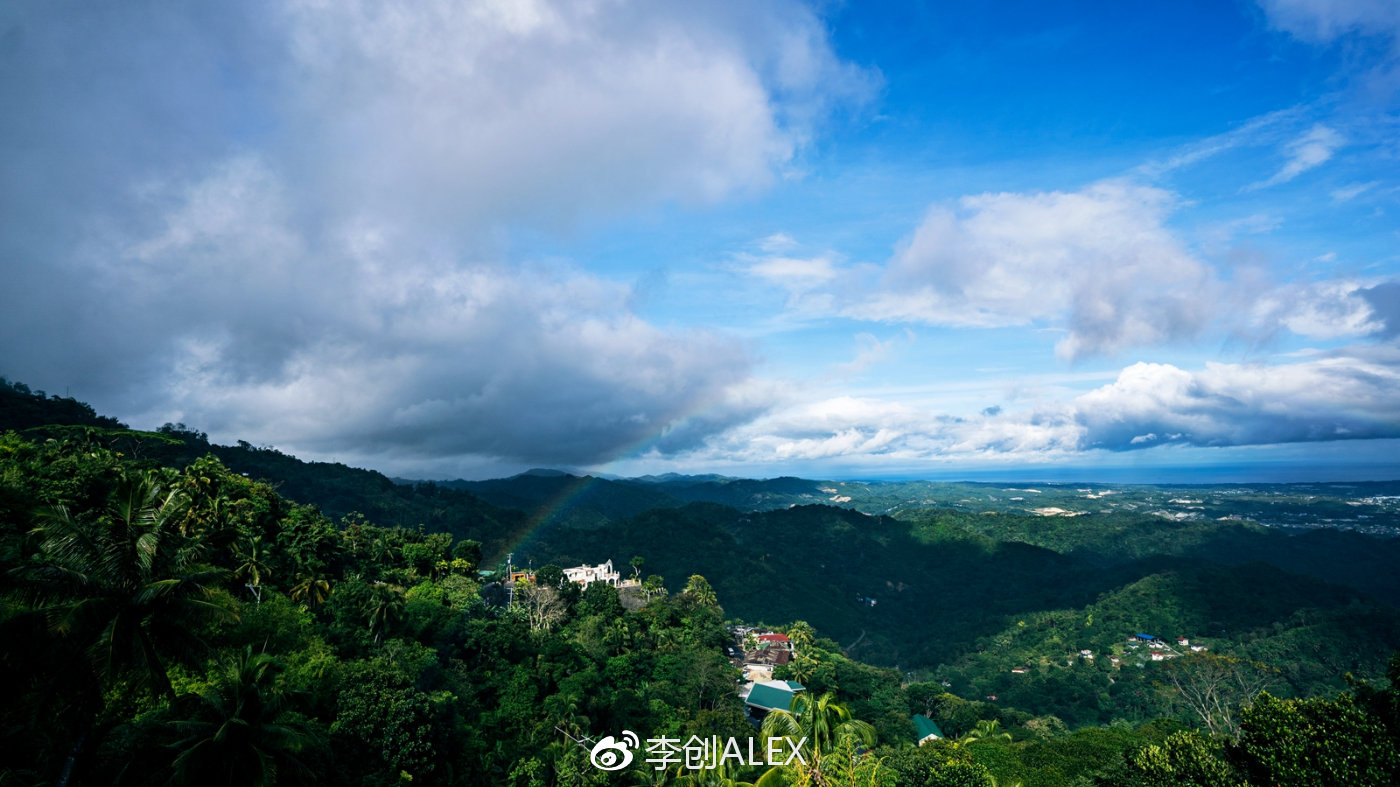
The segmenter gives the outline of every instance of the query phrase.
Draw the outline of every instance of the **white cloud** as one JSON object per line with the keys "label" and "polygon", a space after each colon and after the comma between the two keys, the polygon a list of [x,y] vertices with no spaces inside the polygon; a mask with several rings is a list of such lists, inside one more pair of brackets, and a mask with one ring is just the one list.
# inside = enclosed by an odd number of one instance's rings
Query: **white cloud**
{"label": "white cloud", "polygon": [[381,467],[472,457],[527,463],[591,464],[643,443],[667,452],[682,450],[761,411],[768,401],[749,381],[751,359],[745,346],[705,332],[664,332],[628,310],[628,288],[562,266],[518,267],[457,263],[380,226],[350,224],[324,236],[308,237],[288,220],[285,184],[256,159],[239,158],[215,169],[207,178],[158,197],[167,210],[148,236],[133,236],[106,255],[96,286],[122,295],[99,316],[122,324],[148,344],[141,351],[164,361],[142,387],[142,424],[174,420],[197,424],[220,439],[271,442],[307,456],[370,457]]}
{"label": "white cloud", "polygon": [[377,0],[331,2],[290,2],[287,10],[296,64],[291,94],[297,123],[310,129],[297,153],[317,163],[326,189],[372,204],[378,210],[405,209],[409,216],[428,212],[446,220],[515,219],[557,221],[658,200],[705,202],[765,187],[805,141],[829,101],[863,95],[873,77],[836,59],[819,19],[798,3],[779,3],[751,13],[725,3],[697,7],[632,2],[420,3],[409,6]]}
{"label": "white cloud", "polygon": [[1385,36],[1400,36],[1400,6],[1390,0],[1258,0],[1273,26],[1288,32],[1305,41],[1316,43],[1328,43],[1351,32]]}
{"label": "white cloud", "polygon": [[1379,185],[1378,181],[1352,183],[1342,187],[1332,190],[1330,193],[1334,201],[1341,202],[1349,201]]}
{"label": "white cloud", "polygon": [[883,341],[869,333],[861,333],[856,335],[857,352],[851,361],[834,366],[834,372],[836,376],[844,378],[854,377],[863,373],[875,365],[889,360],[897,343],[902,339],[907,342],[913,341],[912,333],[907,331],[902,337],[896,336]]}
{"label": "white cloud", "polygon": [[788,252],[797,247],[798,245],[795,239],[786,233],[779,232],[765,237],[759,240],[756,244],[759,249],[766,253],[772,254]]}
{"label": "white cloud", "polygon": [[1358,281],[1340,279],[1313,283],[1280,285],[1257,296],[1251,307],[1252,325],[1268,334],[1282,327],[1299,336],[1324,340],[1360,336],[1379,331],[1382,326],[1376,321],[1372,306],[1364,296],[1364,284]]}
{"label": "white cloud", "polygon": [[838,276],[836,267],[828,257],[803,258],[783,257],[768,257],[755,262],[747,269],[749,273],[789,289],[806,290],[830,281]]}
{"label": "white cloud", "polygon": [[1286,147],[1287,160],[1280,170],[1268,179],[1250,185],[1247,190],[1265,188],[1285,183],[1331,159],[1336,151],[1346,143],[1345,138],[1334,130],[1322,124],[1316,124],[1301,136],[1289,143]]}
{"label": "white cloud", "polygon": [[850,316],[876,320],[979,327],[1037,324],[1065,325],[1070,333],[1056,348],[1061,357],[1073,359],[1193,336],[1209,323],[1218,285],[1209,267],[1196,259],[1164,225],[1175,199],[1165,190],[1119,181],[1103,181],[1076,192],[982,194],[961,199],[956,210],[935,206],[890,264],[876,293],[845,311]]}
{"label": "white cloud", "polygon": [[1338,439],[1400,436],[1400,402],[1392,393],[1400,383],[1400,356],[1388,351],[1378,354],[1331,355],[1299,363],[1273,365],[1208,363],[1205,369],[1192,373],[1167,364],[1138,364],[1125,368],[1116,382],[1079,397],[1074,403],[1076,417],[1085,428],[1081,448],[1130,448],[1134,437],[1143,433],[1180,434],[1179,440],[1194,445],[1246,445]]}
{"label": "white cloud", "polygon": [[1251,147],[1276,137],[1281,131],[1299,119],[1304,112],[1303,107],[1292,107],[1260,115],[1245,122],[1236,128],[1192,143],[1178,150],[1165,159],[1150,161],[1136,168],[1136,172],[1145,177],[1154,179],[1183,168],[1187,168],[1241,147]]}
{"label": "white cloud", "polygon": [[753,421],[714,438],[693,454],[710,461],[726,460],[755,464],[841,459],[851,466],[911,466],[934,461],[1041,461],[1080,457],[1092,452],[1145,450],[1161,446],[1242,446],[1400,436],[1400,350],[1376,346],[1318,355],[1300,362],[1276,364],[1209,364],[1195,372],[1168,364],[1138,363],[1123,368],[1112,382],[1085,393],[1016,410],[988,408],[976,415],[954,416],[879,398],[843,396],[790,402]]}

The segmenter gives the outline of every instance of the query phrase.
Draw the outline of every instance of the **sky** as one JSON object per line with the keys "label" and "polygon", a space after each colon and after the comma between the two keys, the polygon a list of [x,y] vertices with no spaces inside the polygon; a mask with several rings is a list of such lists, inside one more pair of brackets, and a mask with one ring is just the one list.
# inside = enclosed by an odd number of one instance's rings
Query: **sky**
{"label": "sky", "polygon": [[833,478],[1094,477],[1147,480],[1400,478],[1400,5],[1390,0],[1286,0],[1120,3],[773,2],[260,0],[200,3],[9,0],[0,12],[0,376],[86,401],[140,429],[182,422],[225,444],[239,440],[409,478],[502,477],[534,466],[623,475],[673,472]]}

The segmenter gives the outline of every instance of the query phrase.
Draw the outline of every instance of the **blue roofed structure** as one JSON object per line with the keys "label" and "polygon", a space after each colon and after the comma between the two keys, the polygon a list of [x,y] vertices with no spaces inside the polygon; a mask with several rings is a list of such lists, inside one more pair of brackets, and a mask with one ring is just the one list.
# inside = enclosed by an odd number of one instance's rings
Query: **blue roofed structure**
{"label": "blue roofed structure", "polygon": [[772,710],[779,709],[787,711],[791,710],[792,703],[798,693],[806,689],[800,684],[795,682],[774,680],[754,684],[745,698],[745,703],[751,710],[765,714]]}

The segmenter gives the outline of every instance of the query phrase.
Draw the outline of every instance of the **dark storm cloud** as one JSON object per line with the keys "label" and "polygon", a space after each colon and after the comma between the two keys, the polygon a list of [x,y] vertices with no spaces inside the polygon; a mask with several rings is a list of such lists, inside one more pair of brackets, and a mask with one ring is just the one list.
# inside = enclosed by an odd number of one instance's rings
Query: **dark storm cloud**
{"label": "dark storm cloud", "polygon": [[1384,338],[1393,339],[1400,335],[1400,282],[1384,282],[1368,289],[1359,290],[1357,294],[1367,302],[1371,309],[1371,319],[1381,325],[1376,334]]}
{"label": "dark storm cloud", "polygon": [[859,94],[867,78],[833,57],[820,22],[801,6],[778,2],[750,15],[737,4],[700,13],[680,6],[484,2],[432,8],[353,0],[331,4],[270,1],[238,4],[54,3],[26,5],[0,22],[0,223],[0,373],[53,390],[68,390],[142,426],[179,419],[227,440],[239,438],[343,456],[395,456],[408,463],[465,455],[547,463],[594,463],[640,443],[678,451],[763,409],[743,391],[751,366],[748,349],[715,334],[661,330],[634,314],[625,288],[564,264],[524,266],[502,252],[510,227],[554,228],[666,201],[706,202],[765,187],[793,154],[829,94]]}

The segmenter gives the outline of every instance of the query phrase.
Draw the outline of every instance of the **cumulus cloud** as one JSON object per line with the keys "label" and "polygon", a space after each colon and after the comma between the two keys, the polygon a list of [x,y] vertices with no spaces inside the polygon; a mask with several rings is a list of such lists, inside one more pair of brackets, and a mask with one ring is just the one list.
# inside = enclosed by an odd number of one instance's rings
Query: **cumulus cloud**
{"label": "cumulus cloud", "polygon": [[1356,280],[1338,279],[1319,282],[1279,285],[1256,296],[1251,307],[1252,325],[1266,334],[1285,329],[1299,336],[1325,340],[1367,335],[1379,331],[1383,325],[1375,320],[1376,310],[1366,296],[1369,290]]}
{"label": "cumulus cloud", "polygon": [[677,452],[762,410],[769,395],[752,381],[749,349],[714,333],[662,330],[634,313],[625,287],[567,266],[512,260],[507,237],[517,228],[546,231],[667,202],[706,203],[763,188],[790,166],[834,103],[862,100],[879,78],[836,57],[821,19],[797,2],[703,4],[507,2],[399,4],[379,1],[259,0],[253,3],[174,7],[158,2],[31,4],[17,14],[0,49],[0,214],[7,217],[0,253],[0,359],[5,375],[78,395],[134,421],[185,420],[226,439],[241,437],[314,453],[377,453],[405,464],[454,455],[496,456],[523,461],[591,463],[638,443]]}
{"label": "cumulus cloud", "polygon": [[1243,445],[1400,436],[1400,402],[1392,393],[1400,383],[1400,357],[1392,349],[1370,355],[1336,355],[1297,363],[1273,365],[1212,363],[1194,373],[1166,364],[1136,364],[1123,370],[1118,380],[1075,400],[1076,419],[1084,426],[1083,448],[1133,448],[1133,438],[1144,433],[1171,434],[1180,442],[1208,446]]}
{"label": "cumulus cloud", "polygon": [[1375,345],[1282,364],[1210,364],[1193,372],[1170,364],[1136,363],[1122,369],[1113,382],[1063,401],[1040,402],[1023,409],[986,408],[976,415],[954,416],[875,398],[840,396],[781,407],[708,446],[755,463],[843,458],[855,461],[877,458],[896,464],[933,461],[990,459],[1036,461],[1079,456],[1095,451],[1137,451],[1164,445],[1222,447],[1352,439],[1400,437],[1400,401],[1393,392],[1400,388],[1400,349]]}
{"label": "cumulus cloud", "polygon": [[892,261],[876,293],[846,310],[848,315],[868,319],[958,326],[1063,325],[1069,333],[1055,348],[1062,358],[1073,359],[1195,336],[1213,319],[1212,305],[1218,286],[1210,268],[1192,255],[1164,224],[1175,200],[1168,191],[1122,181],[1104,181],[1075,192],[985,194],[961,198],[955,210],[935,205]]}
{"label": "cumulus cloud", "polygon": [[155,237],[135,239],[100,273],[130,300],[122,309],[135,315],[171,304],[184,329],[164,337],[170,362],[151,401],[151,415],[190,421],[224,436],[275,434],[278,440],[316,453],[403,454],[443,457],[472,454],[529,462],[593,463],[641,441],[661,441],[671,451],[685,449],[709,429],[721,429],[750,416],[763,402],[742,401],[730,391],[743,386],[749,374],[749,354],[737,343],[708,333],[664,333],[627,310],[628,289],[567,268],[510,268],[403,254],[410,244],[369,226],[347,227],[319,250],[278,217],[280,185],[257,164],[238,160],[213,177],[190,188]]}
{"label": "cumulus cloud", "polygon": [[313,172],[327,187],[384,211],[397,208],[452,217],[513,219],[523,215],[557,220],[657,199],[704,202],[765,186],[810,134],[809,126],[830,100],[867,91],[871,77],[834,57],[819,19],[797,3],[777,3],[748,14],[732,3],[698,7],[644,3],[432,2],[405,7],[379,0],[326,3],[307,0],[279,8],[290,29],[289,116],[315,132],[295,137],[298,157],[321,161],[329,153],[350,164]]}

